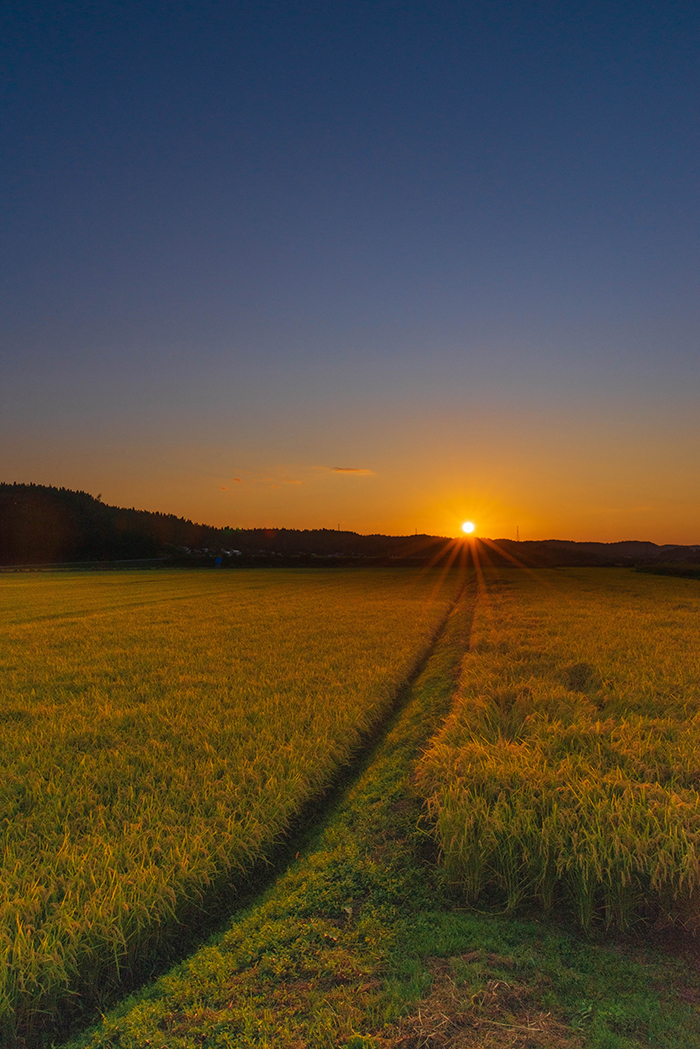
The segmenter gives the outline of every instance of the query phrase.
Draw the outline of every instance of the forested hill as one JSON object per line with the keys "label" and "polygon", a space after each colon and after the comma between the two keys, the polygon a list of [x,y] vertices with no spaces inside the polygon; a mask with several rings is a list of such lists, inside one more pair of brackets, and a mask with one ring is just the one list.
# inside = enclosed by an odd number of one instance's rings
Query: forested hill
{"label": "forested hill", "polygon": [[0,562],[5,564],[148,558],[160,556],[165,546],[196,543],[213,531],[174,516],[109,506],[85,492],[30,484],[4,484],[0,485]]}
{"label": "forested hill", "polygon": [[[454,539],[419,534],[399,537],[330,530],[215,528],[172,515],[110,506],[85,492],[30,484],[0,484],[0,566],[84,562],[116,562],[126,560],[165,558],[173,564],[214,564],[219,556],[223,565],[318,563],[318,557],[335,564],[367,559],[374,563],[425,563],[451,556],[455,549]],[[618,564],[700,563],[700,547],[660,546],[650,542],[580,543],[558,540],[523,542],[501,539],[495,541],[475,540],[482,560],[492,563],[518,563],[531,566]]]}
{"label": "forested hill", "polygon": [[224,554],[225,563],[237,563],[255,557],[275,557],[281,560],[302,556],[385,559],[390,558],[429,559],[441,553],[449,541],[442,537],[414,536],[403,537],[363,536],[356,533],[322,529],[315,530],[215,528],[172,515],[110,506],[84,492],[38,485],[0,483],[0,564],[8,565],[121,560],[166,557],[182,563],[210,560],[218,554]]}

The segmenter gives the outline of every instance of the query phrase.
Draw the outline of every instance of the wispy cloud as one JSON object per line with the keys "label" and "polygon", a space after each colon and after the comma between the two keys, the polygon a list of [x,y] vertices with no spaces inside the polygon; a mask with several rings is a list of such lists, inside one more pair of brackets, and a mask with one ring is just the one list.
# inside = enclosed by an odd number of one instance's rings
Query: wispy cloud
{"label": "wispy cloud", "polygon": [[365,468],[341,467],[336,466],[331,468],[332,472],[347,474],[366,475],[373,475],[373,471]]}
{"label": "wispy cloud", "polygon": [[229,484],[241,484],[248,488],[269,488],[278,489],[284,485],[300,485],[304,482],[298,479],[274,473],[270,474],[258,474],[246,470],[242,471],[243,476],[237,476],[230,478]]}

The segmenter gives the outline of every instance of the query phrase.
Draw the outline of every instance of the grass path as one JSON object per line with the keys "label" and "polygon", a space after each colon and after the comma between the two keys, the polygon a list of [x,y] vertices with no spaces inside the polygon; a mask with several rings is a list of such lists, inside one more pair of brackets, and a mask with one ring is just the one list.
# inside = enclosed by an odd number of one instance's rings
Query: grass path
{"label": "grass path", "polygon": [[166,976],[112,1012],[98,1027],[71,1042],[65,1049],[219,1049],[312,1049],[386,1049],[520,1047],[607,1049],[700,1048],[700,1020],[697,1009],[700,987],[679,962],[636,947],[592,941],[549,921],[521,921],[457,908],[435,865],[430,838],[421,827],[421,801],[412,781],[415,763],[423,747],[449,710],[470,628],[474,597],[470,592],[456,607],[385,737],[324,820],[300,845],[298,856],[265,893],[232,921],[226,932]]}

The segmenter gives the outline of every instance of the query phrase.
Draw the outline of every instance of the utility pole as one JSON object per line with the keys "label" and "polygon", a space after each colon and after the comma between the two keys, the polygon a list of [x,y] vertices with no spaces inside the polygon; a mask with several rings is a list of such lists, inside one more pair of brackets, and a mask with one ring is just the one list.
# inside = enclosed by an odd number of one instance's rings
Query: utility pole
{"label": "utility pole", "polygon": [[516,526],[516,542],[518,542],[520,541],[519,530],[519,526]]}

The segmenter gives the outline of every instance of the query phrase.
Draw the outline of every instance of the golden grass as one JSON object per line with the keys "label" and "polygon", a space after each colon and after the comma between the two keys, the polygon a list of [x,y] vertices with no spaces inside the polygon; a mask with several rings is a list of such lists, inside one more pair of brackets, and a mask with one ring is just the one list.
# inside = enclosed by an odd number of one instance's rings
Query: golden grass
{"label": "golden grass", "polygon": [[698,642],[699,589],[696,581],[637,575],[624,570],[572,569],[529,572],[515,570],[487,571],[455,709],[423,760],[420,776],[450,875],[472,902],[486,890],[499,890],[511,911],[522,901],[537,899],[549,908],[560,897],[572,901],[585,928],[597,917],[624,928],[640,912],[697,927],[694,904],[700,884],[700,649]]}
{"label": "golden grass", "polygon": [[3,851],[0,861],[0,1026],[8,1040],[57,1011],[75,989],[92,1000],[184,914],[182,910],[268,853],[303,804],[321,791],[387,710],[397,689],[425,650],[452,597],[454,580],[436,586],[436,576],[410,571],[279,571],[239,572],[144,572],[0,577],[0,738],[4,771],[0,788]]}

